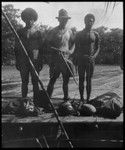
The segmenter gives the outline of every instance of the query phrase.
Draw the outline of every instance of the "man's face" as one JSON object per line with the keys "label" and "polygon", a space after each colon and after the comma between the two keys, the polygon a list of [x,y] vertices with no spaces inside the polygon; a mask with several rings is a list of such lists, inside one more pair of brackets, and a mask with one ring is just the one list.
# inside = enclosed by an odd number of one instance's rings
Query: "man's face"
{"label": "man's face", "polygon": [[32,27],[35,21],[33,19],[29,19],[25,21],[25,22],[28,27]]}
{"label": "man's face", "polygon": [[85,23],[88,28],[92,28],[92,27],[94,23],[94,19],[92,18],[87,18],[85,22]]}
{"label": "man's face", "polygon": [[67,24],[68,20],[67,18],[59,18],[58,20],[60,24],[60,25],[65,26]]}

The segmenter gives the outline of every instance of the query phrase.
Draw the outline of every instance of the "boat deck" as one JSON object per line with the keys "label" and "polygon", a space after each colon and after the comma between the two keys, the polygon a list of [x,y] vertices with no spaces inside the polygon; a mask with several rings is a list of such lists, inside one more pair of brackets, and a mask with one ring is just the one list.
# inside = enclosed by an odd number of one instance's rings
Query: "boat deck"
{"label": "boat deck", "polygon": [[[123,112],[120,116],[115,119],[111,119],[103,118],[95,116],[61,116],[59,117],[63,124],[72,142],[74,147],[122,147],[123,145]],[[17,117],[14,115],[2,115],[2,139],[3,147],[40,147],[38,143],[36,142],[36,138],[40,139],[42,135],[46,135],[45,136],[50,147],[56,147],[57,142],[56,137],[59,130],[59,126],[57,121],[53,113],[44,113],[36,117],[27,117],[23,118]],[[55,107],[56,109],[58,106],[58,104],[62,102],[62,100],[57,98],[52,100]],[[60,143],[59,147],[69,147],[64,137]]]}
{"label": "boat deck", "polygon": [[[2,123],[8,123],[6,122],[17,123],[48,123],[46,122],[51,123],[57,123],[57,119],[55,117],[53,113],[44,113],[44,111],[41,115],[33,117],[23,117],[25,118],[18,117],[14,115],[7,115],[3,114],[2,117]],[[93,123],[93,122],[100,123],[123,123],[123,113],[121,113],[121,115],[115,119],[109,119],[101,117],[95,116],[88,116],[90,117],[86,116],[60,116],[60,120],[64,123]],[[51,100],[55,108],[56,109],[57,109],[60,103],[64,101],[60,98],[52,98]],[[8,99],[6,96],[6,102],[9,101],[9,102],[12,101],[16,101],[17,99],[17,97],[13,98],[8,97]],[[4,97],[4,101],[5,103],[5,99]],[[78,100],[77,98],[76,101]]]}

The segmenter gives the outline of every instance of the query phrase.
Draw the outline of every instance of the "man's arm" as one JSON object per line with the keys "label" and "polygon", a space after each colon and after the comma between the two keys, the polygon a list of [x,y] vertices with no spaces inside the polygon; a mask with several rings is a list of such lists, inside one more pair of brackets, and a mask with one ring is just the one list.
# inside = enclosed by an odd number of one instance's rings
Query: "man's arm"
{"label": "man's arm", "polygon": [[74,50],[72,54],[74,55],[78,55],[78,51],[80,48],[79,37],[79,33],[77,33],[76,35],[75,33],[74,42],[74,46],[75,44]]}
{"label": "man's arm", "polygon": [[96,39],[95,42],[95,52],[93,56],[91,57],[96,58],[97,57],[100,51],[100,38],[97,32],[95,32]]}
{"label": "man's arm", "polygon": [[73,54],[75,49],[75,36],[77,36],[73,34],[71,30],[70,34],[69,47],[70,54]]}
{"label": "man's arm", "polygon": [[16,66],[17,70],[19,70],[20,62],[20,57],[21,47],[19,42],[17,38],[15,36],[15,45],[14,50],[15,54]]}
{"label": "man's arm", "polygon": [[40,72],[43,66],[43,39],[44,41],[43,33],[40,31],[38,31],[38,40],[37,38],[38,42],[38,46],[39,50],[38,59],[37,58],[39,66],[39,70]]}
{"label": "man's arm", "polygon": [[43,42],[43,52],[42,50],[43,55],[50,55],[52,53],[51,46],[51,41],[48,40],[49,33],[45,38]]}
{"label": "man's arm", "polygon": [[77,33],[74,38],[74,43],[75,47],[74,45],[74,50],[72,54],[71,53],[70,57],[74,65],[77,66],[78,64],[77,65],[78,59],[78,52],[79,46],[80,46],[78,33]]}
{"label": "man's arm", "polygon": [[19,44],[20,44],[18,40],[19,39],[15,39],[15,45],[14,49],[15,55],[16,60],[18,60],[19,56],[20,52],[19,54],[20,48]]}

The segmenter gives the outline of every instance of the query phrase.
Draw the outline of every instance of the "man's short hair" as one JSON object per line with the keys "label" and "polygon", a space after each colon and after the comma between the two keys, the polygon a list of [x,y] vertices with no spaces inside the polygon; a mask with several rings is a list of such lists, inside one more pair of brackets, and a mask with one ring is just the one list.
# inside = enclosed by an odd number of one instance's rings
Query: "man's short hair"
{"label": "man's short hair", "polygon": [[84,19],[85,23],[89,18],[92,18],[94,21],[95,23],[95,16],[92,14],[87,14]]}

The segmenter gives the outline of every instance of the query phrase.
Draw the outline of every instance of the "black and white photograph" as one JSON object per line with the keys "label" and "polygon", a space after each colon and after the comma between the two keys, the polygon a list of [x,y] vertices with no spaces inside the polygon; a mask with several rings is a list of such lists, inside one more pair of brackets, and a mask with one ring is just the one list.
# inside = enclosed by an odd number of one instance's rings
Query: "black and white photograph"
{"label": "black and white photograph", "polygon": [[54,2],[50,1],[28,1],[30,2],[3,1],[1,7],[1,39],[2,44],[1,49],[1,102],[2,148],[123,148],[123,118],[124,114],[123,109],[123,72],[124,68],[123,61],[123,1],[109,1],[105,2],[101,1],[91,1],[87,2],[81,1]]}

